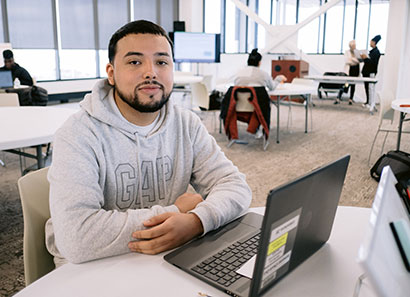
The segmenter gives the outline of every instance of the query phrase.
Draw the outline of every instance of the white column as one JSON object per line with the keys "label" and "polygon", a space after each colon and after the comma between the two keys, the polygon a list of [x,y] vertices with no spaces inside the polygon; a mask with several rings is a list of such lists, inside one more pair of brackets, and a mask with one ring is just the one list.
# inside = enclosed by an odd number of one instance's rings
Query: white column
{"label": "white column", "polygon": [[382,95],[388,92],[393,92],[395,99],[402,98],[410,98],[410,91],[408,87],[408,83],[410,80],[410,61],[409,57],[410,53],[410,2],[401,0],[391,0],[389,7],[389,15],[387,36],[382,36],[382,38],[386,38],[386,48],[384,57],[382,57],[384,60]]}

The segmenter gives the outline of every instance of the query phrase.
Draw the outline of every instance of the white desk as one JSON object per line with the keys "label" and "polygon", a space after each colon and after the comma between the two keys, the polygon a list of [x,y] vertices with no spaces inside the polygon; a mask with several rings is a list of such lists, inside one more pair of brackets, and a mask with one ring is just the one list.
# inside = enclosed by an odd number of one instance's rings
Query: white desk
{"label": "white desk", "polygon": [[[215,288],[187,274],[163,260],[163,254],[153,256],[130,253],[120,256],[107,258],[78,265],[72,264],[66,264],[33,283],[18,293],[15,297],[80,296],[94,297],[115,296],[129,297],[142,296],[146,297],[171,296],[182,296],[197,297],[199,292],[212,296],[228,296]],[[370,209],[365,208],[339,207],[330,239],[325,246],[271,289],[265,296],[344,297],[352,297],[356,280],[363,273],[360,267],[356,262],[356,257],[359,246],[369,221]],[[375,297],[373,290],[365,280],[360,292],[360,297]],[[263,213],[263,208],[257,208],[253,211]]]}
{"label": "white desk", "polygon": [[[0,107],[0,150],[24,155],[24,156],[37,159],[38,168],[44,167],[44,159],[42,155],[41,145],[52,142],[56,130],[65,122],[68,117],[78,110],[70,108],[47,107],[26,106],[22,107]],[[36,155],[33,155],[17,151],[14,149],[36,146]]]}
{"label": "white desk", "polygon": [[371,113],[376,110],[375,107],[375,85],[378,81],[378,78],[362,77],[339,76],[325,76],[313,75],[311,76],[306,76],[303,78],[314,80],[323,83],[339,83],[343,84],[345,83],[352,84],[363,83],[367,82],[370,83],[369,88],[369,98],[370,108],[369,108]]}
{"label": "white desk", "polygon": [[200,82],[203,80],[203,76],[185,75],[174,75],[174,85],[188,85],[192,83],[195,83]]}
{"label": "white desk", "polygon": [[397,99],[399,100],[394,100],[391,104],[392,108],[400,112],[400,118],[398,132],[398,136],[396,149],[400,151],[400,146],[402,130],[402,126],[403,122],[405,119],[406,114],[410,113],[410,99]]}
{"label": "white desk", "polygon": [[[307,85],[292,83],[285,83],[283,84],[279,84],[275,90],[269,92],[269,96],[277,96],[278,98],[277,102],[271,101],[277,108],[277,129],[276,142],[279,143],[280,118],[280,102],[287,97],[294,96],[302,96],[306,97],[305,112],[305,133],[307,133],[308,127],[308,110],[311,99],[311,94],[315,93],[318,90],[314,87]],[[291,104],[290,100],[288,104]]]}

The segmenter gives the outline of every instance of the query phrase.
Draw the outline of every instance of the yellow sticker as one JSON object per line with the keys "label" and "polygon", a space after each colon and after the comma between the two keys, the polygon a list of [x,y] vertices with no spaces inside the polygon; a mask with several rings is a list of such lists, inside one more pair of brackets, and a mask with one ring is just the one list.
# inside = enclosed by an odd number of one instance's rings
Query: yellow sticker
{"label": "yellow sticker", "polygon": [[288,235],[288,232],[279,237],[269,244],[268,252],[268,256],[269,255],[274,252],[279,248],[285,244],[286,244]]}

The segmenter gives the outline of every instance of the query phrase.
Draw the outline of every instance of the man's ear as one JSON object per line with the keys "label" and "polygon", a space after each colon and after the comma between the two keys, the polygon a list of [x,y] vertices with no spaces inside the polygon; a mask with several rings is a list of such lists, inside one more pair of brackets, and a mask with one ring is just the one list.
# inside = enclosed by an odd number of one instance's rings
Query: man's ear
{"label": "man's ear", "polygon": [[108,78],[109,84],[113,86],[114,86],[114,66],[110,63],[109,62],[106,66],[106,70]]}

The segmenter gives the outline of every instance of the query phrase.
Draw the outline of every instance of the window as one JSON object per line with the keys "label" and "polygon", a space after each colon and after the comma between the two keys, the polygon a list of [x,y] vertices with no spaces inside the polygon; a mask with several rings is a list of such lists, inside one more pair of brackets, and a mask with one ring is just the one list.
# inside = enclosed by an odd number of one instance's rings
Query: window
{"label": "window", "polygon": [[26,0],[8,0],[7,5],[8,26],[10,41],[14,53],[16,62],[26,69],[36,80],[51,80],[56,79],[56,50],[53,17],[52,2],[48,0],[40,0],[36,1]]}
{"label": "window", "polygon": [[356,0],[346,0],[345,13],[343,39],[343,52],[344,52],[349,49],[349,45],[348,45],[351,40],[355,39],[355,28],[355,19],[356,13],[355,4]]}
{"label": "window", "polygon": [[326,13],[325,41],[324,52],[327,53],[341,53],[343,34],[342,36],[343,22],[343,17],[344,5],[343,0],[336,5],[329,9]]}
{"label": "window", "polygon": [[59,0],[59,10],[60,20],[61,38],[60,65],[61,79],[84,78],[91,78],[97,76],[96,69],[96,62],[94,28],[93,0]]}
{"label": "window", "polygon": [[221,33],[221,17],[220,19],[221,11],[221,0],[206,0],[205,3],[204,9],[205,13],[205,33]]}
{"label": "window", "polygon": [[[323,16],[319,16],[309,23],[300,29],[298,33],[298,46],[303,52],[308,53],[319,53],[319,49],[321,49],[319,46],[319,36],[324,34],[320,34],[318,33],[323,32],[320,26],[323,25],[323,21],[321,22]],[[301,23],[314,13],[320,8],[320,1],[318,0],[313,3],[305,3],[300,5],[299,10],[299,18],[298,22]]]}
{"label": "window", "polygon": [[[383,38],[378,44],[380,51],[384,53],[387,29],[389,0],[343,0],[328,10],[325,15],[321,15],[302,28],[298,33],[298,45],[301,50],[307,53],[334,53],[341,54],[347,49],[349,41],[356,39],[357,49],[368,49],[369,40],[379,33]],[[245,14],[238,10],[233,2],[226,0],[225,9],[225,20],[220,21],[221,31],[225,33],[224,40],[226,53],[238,53],[248,51],[256,44],[258,48],[264,48],[266,44],[266,33],[263,27],[253,22],[249,17],[247,24]],[[292,25],[302,22],[328,2],[327,0],[242,0],[240,2],[247,3],[248,7],[266,21],[270,18],[270,23],[276,25]],[[205,29],[215,25],[214,11],[210,8],[213,1],[221,4],[221,0],[205,0]]]}
{"label": "window", "polygon": [[56,49],[13,49],[14,57],[16,62],[27,70],[30,74],[36,81],[47,80],[57,80],[56,61]]}
{"label": "window", "polygon": [[369,12],[369,0],[362,0],[360,5],[358,5],[357,10],[356,34],[356,45],[357,49],[367,49],[370,38],[368,41],[368,34]]}
{"label": "window", "polygon": [[371,12],[369,31],[369,39],[371,39],[377,35],[381,35],[382,39],[377,43],[377,46],[381,52],[385,52],[387,32],[387,27],[389,11],[389,2],[378,2],[372,1]]}
{"label": "window", "polygon": [[[271,20],[271,1],[269,0],[259,0],[258,15],[261,19],[262,19],[268,24],[270,24]],[[266,44],[266,35],[267,33],[264,27],[258,24],[257,25],[257,47],[260,48],[264,48]]]}

